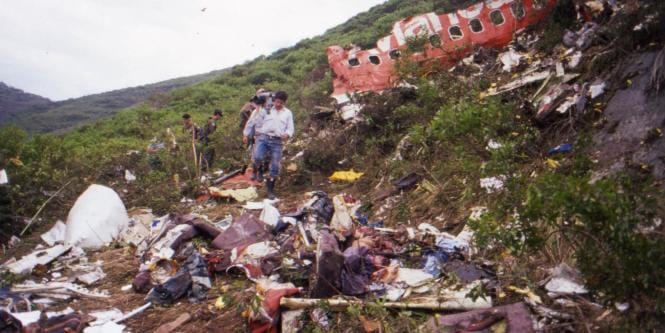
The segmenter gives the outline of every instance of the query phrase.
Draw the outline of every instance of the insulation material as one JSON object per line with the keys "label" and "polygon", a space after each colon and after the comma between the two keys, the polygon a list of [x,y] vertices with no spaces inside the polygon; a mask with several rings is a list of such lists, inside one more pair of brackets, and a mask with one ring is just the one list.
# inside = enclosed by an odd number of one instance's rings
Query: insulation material
{"label": "insulation material", "polygon": [[67,226],[65,236],[65,240],[66,244],[75,245],[84,248],[99,248],[104,246],[109,243],[114,239],[128,226],[129,218],[125,207],[122,201],[116,192],[110,188],[100,185],[93,184],[79,197],[70,211],[67,220]]}

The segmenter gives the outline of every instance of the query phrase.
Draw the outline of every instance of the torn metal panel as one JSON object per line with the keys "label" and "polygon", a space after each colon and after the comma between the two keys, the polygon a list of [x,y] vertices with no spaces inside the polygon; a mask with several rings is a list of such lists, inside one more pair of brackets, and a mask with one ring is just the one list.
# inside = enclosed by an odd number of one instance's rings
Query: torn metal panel
{"label": "torn metal panel", "polygon": [[39,250],[32,253],[15,262],[5,265],[14,274],[29,274],[35,266],[48,264],[71,249],[71,246],[59,245],[54,246],[54,247],[43,250]]}
{"label": "torn metal panel", "polygon": [[400,52],[407,48],[408,40],[417,37],[426,37],[429,41],[422,51],[413,54],[412,59],[419,62],[436,61],[449,68],[472,53],[475,47],[481,46],[487,48],[502,48],[509,44],[515,33],[544,19],[556,4],[556,0],[535,1],[531,0],[488,0],[455,12],[438,15],[434,13],[427,13],[407,18],[395,23],[390,35],[381,38],[374,49],[365,50],[355,47],[345,49],[340,46],[330,46],[327,50],[328,60],[333,73],[333,96],[340,105],[349,101],[349,96],[357,92],[380,91],[395,87],[399,84],[393,69],[395,63],[400,56]]}
{"label": "torn metal panel", "polygon": [[66,225],[62,221],[58,220],[54,226],[47,232],[40,236],[43,241],[49,246],[53,246],[57,243],[62,243],[65,239]]}

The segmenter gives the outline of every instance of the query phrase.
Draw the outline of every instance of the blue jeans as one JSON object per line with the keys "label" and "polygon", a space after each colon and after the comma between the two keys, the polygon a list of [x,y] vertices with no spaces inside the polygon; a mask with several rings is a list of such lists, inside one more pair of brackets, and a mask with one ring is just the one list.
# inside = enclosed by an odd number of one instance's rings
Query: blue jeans
{"label": "blue jeans", "polygon": [[262,135],[257,138],[255,153],[254,154],[254,162],[256,166],[260,165],[265,158],[270,158],[270,177],[275,178],[279,176],[280,170],[283,146],[282,139],[278,137],[274,137]]}

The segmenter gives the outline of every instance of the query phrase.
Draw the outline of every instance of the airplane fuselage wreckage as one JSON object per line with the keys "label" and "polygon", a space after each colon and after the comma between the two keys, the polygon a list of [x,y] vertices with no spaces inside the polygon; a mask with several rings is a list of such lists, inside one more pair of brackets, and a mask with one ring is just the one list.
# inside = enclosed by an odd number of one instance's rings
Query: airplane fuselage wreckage
{"label": "airplane fuselage wreckage", "polygon": [[340,46],[330,46],[327,50],[328,61],[333,72],[333,83],[334,91],[332,95],[339,105],[348,102],[350,96],[357,92],[381,91],[395,87],[399,83],[394,72],[394,65],[403,50],[407,48],[409,40],[420,37],[428,38],[422,51],[412,54],[412,60],[419,62],[428,61],[438,61],[446,68],[450,68],[463,58],[471,54],[476,47],[501,48],[509,44],[516,32],[544,19],[556,4],[556,0],[487,0],[455,12],[439,15],[433,12],[407,18],[394,24],[391,34],[378,40],[376,48],[365,50],[355,47],[347,49]]}

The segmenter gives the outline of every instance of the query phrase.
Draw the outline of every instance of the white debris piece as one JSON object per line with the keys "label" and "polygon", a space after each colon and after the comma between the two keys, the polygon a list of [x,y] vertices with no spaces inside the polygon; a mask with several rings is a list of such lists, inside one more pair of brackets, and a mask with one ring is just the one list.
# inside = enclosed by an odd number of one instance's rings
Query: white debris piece
{"label": "white debris piece", "polygon": [[584,294],[588,293],[588,290],[580,283],[581,279],[579,272],[578,272],[566,264],[562,263],[552,270],[552,275],[549,282],[545,285],[545,289],[549,292],[555,295],[561,295]]}
{"label": "white debris piece", "polygon": [[5,265],[13,274],[29,274],[36,265],[45,265],[49,263],[66,252],[71,249],[71,246],[59,245],[47,249],[33,252],[30,254],[23,257],[18,261]]}
{"label": "white debris piece", "polygon": [[502,69],[506,72],[511,72],[513,68],[519,66],[520,62],[523,57],[522,55],[511,48],[509,51],[499,54],[499,58],[503,65]]}
{"label": "white debris piece", "polygon": [[119,236],[119,238],[123,243],[137,245],[137,246],[150,237],[152,222],[156,220],[156,218],[150,209],[141,208],[143,209],[133,209],[131,213],[127,228],[124,229]]}
{"label": "white debris piece", "polygon": [[556,64],[556,77],[563,77],[565,74],[565,70],[563,64],[564,63],[558,62]]}
{"label": "white debris piece", "polygon": [[[24,327],[34,323],[38,322],[40,318],[42,311],[32,311],[30,312],[25,312],[11,313],[11,315],[21,322]],[[48,318],[74,313],[74,310],[68,306],[65,310],[57,312],[46,312],[47,319]]]}
{"label": "white debris piece", "polygon": [[470,248],[470,242],[473,237],[473,233],[467,226],[456,236],[444,232],[440,234],[436,237],[436,246],[449,253],[461,251],[467,252]]}
{"label": "white debris piece", "polygon": [[79,197],[70,211],[67,220],[67,226],[65,238],[66,244],[75,245],[85,248],[99,248],[109,243],[121,233],[128,225],[129,218],[125,207],[122,201],[116,192],[110,188],[100,185],[93,184]]}
{"label": "white debris piece", "polygon": [[125,179],[127,183],[130,183],[136,180],[136,176],[130,171],[131,170],[125,169]]}
{"label": "white debris piece", "polygon": [[336,232],[344,233],[349,230],[353,229],[353,221],[351,217],[355,215],[355,211],[359,208],[359,204],[346,204],[344,200],[344,194],[340,194],[333,197],[334,214],[331,221],[330,225],[332,229]]}
{"label": "white debris piece", "polygon": [[264,201],[264,206],[259,218],[260,220],[274,228],[275,227],[276,227],[280,217],[280,213],[277,208],[276,208],[269,203],[265,202]]}
{"label": "white debris piece", "polygon": [[345,105],[340,108],[340,114],[341,118],[345,121],[348,121],[353,119],[359,114],[363,107],[363,105],[354,103],[350,103]]}
{"label": "white debris piece", "polygon": [[281,316],[282,323],[281,328],[282,326],[282,333],[296,333],[300,332],[303,325],[303,321],[301,318],[305,310],[302,309],[298,310],[284,311]]}
{"label": "white debris piece", "polygon": [[119,319],[123,317],[123,312],[116,308],[111,308],[113,309],[102,311],[94,311],[89,313],[89,315],[97,319],[89,324],[92,326],[98,326],[103,325],[108,322],[112,322]]}
{"label": "white debris piece", "polygon": [[101,267],[97,266],[96,266],[93,271],[84,274],[77,277],[77,280],[89,286],[106,277],[106,275],[103,271]]}
{"label": "white debris piece", "polygon": [[16,284],[11,287],[11,291],[17,293],[26,293],[38,295],[42,295],[46,297],[58,298],[55,296],[70,296],[76,294],[77,296],[96,299],[103,299],[111,297],[107,291],[89,290],[76,284],[64,282],[51,282],[38,284],[30,281],[20,284]]}
{"label": "white debris piece", "polygon": [[418,231],[419,231],[425,234],[429,234],[438,235],[442,233],[437,229],[437,228],[432,225],[428,223],[422,223],[417,226]]}
{"label": "white debris piece", "polygon": [[176,241],[178,237],[186,231],[190,226],[186,224],[182,224],[176,226],[172,229],[167,232],[166,235],[153,244],[150,249],[151,255],[152,260],[156,261],[161,258],[164,259],[170,259],[175,254],[173,249],[171,248],[172,244]]}
{"label": "white debris piece", "polygon": [[419,287],[424,285],[434,280],[433,276],[421,269],[399,268],[397,278],[396,276],[395,282],[402,282],[406,284],[411,287]]}
{"label": "white debris piece", "polygon": [[86,333],[120,333],[124,332],[125,326],[120,324],[118,324],[112,321],[108,322],[105,323],[105,324],[97,326],[93,326],[85,328],[83,332]]}
{"label": "white debris piece", "polygon": [[21,239],[18,237],[14,235],[13,234],[8,242],[7,247],[7,248],[11,249],[13,248],[21,242]]}
{"label": "white debris piece", "polygon": [[488,151],[500,149],[503,145],[500,143],[492,139],[490,139],[487,144],[486,149]]}
{"label": "white debris piece", "polygon": [[605,82],[601,82],[603,83],[595,84],[590,86],[589,89],[590,99],[594,99],[600,96],[604,93],[606,85]]}
{"label": "white debris piece", "polygon": [[259,202],[247,201],[243,207],[243,208],[247,210],[263,210],[265,206],[265,203],[263,202]]}
{"label": "white debris piece", "polygon": [[487,193],[493,193],[503,188],[506,177],[502,175],[501,176],[484,178],[480,179],[480,184],[481,188],[485,189]]}
{"label": "white debris piece", "polygon": [[535,82],[541,81],[549,78],[551,74],[550,71],[543,71],[541,72],[537,72],[521,77],[502,86],[497,89],[491,89],[488,93],[489,96],[493,96],[517,89]]}
{"label": "white debris piece", "polygon": [[9,184],[9,181],[7,173],[5,169],[1,169],[3,170],[0,170],[0,185],[4,185]]}
{"label": "white debris piece", "polygon": [[576,68],[580,63],[583,55],[581,51],[576,51],[570,55],[570,59],[568,63],[568,67],[572,69]]}
{"label": "white debris piece", "polygon": [[471,213],[469,217],[469,220],[475,221],[480,219],[483,215],[487,213],[488,211],[487,207],[483,206],[477,206],[471,208]]}
{"label": "white debris piece", "polygon": [[65,238],[66,226],[62,221],[58,220],[54,226],[47,232],[40,236],[43,241],[49,246],[53,246],[57,243],[64,242]]}
{"label": "white debris piece", "polygon": [[291,161],[293,161],[299,158],[304,156],[304,151],[301,151],[299,152],[291,158]]}

